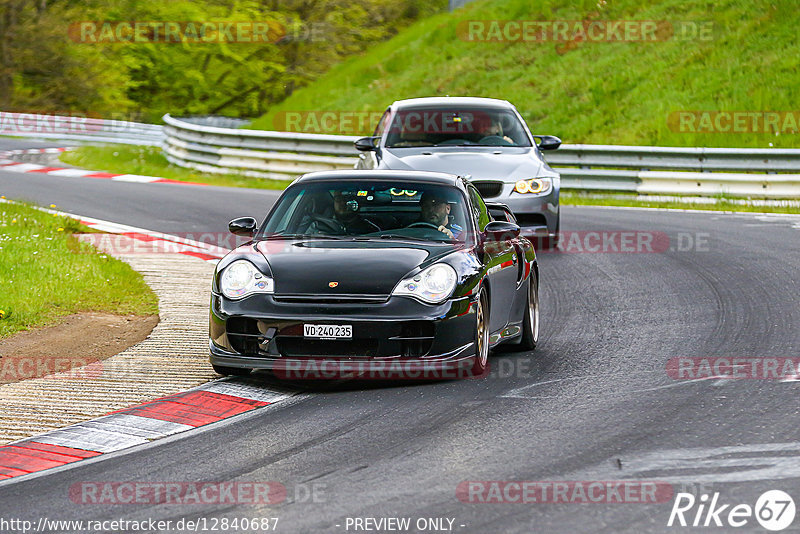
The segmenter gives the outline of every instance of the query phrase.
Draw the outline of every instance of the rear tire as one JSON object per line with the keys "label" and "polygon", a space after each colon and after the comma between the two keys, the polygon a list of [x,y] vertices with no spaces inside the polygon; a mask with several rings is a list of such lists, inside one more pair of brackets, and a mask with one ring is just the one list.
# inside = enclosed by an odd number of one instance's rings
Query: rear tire
{"label": "rear tire", "polygon": [[242,368],[223,366],[216,365],[212,364],[213,370],[218,374],[225,376],[248,376],[252,370],[247,368]]}
{"label": "rear tire", "polygon": [[533,350],[537,346],[539,337],[539,325],[540,319],[538,289],[538,277],[535,270],[532,270],[529,279],[529,285],[527,302],[523,319],[523,330],[519,345],[519,348],[523,350]]}
{"label": "rear tire", "polygon": [[471,378],[480,377],[484,376],[488,369],[489,341],[489,307],[487,295],[485,291],[481,291],[478,298],[476,313],[476,330],[475,341],[476,357],[471,372]]}

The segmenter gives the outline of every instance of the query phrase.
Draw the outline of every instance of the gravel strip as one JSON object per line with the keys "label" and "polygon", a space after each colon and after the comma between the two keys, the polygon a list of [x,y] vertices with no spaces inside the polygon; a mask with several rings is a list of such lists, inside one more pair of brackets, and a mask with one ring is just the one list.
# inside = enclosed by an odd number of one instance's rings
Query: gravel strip
{"label": "gravel strip", "polygon": [[138,403],[187,390],[217,377],[208,362],[207,340],[209,291],[214,263],[179,254],[117,256],[142,274],[159,299],[159,323],[148,338],[115,356],[69,372],[0,386],[0,404],[3,408],[0,423],[0,445],[91,419]]}

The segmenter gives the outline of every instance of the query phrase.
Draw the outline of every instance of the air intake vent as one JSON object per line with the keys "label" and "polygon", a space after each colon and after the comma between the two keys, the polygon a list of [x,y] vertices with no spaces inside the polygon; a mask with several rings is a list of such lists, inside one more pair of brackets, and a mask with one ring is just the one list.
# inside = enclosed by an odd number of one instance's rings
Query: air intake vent
{"label": "air intake vent", "polygon": [[503,182],[489,181],[482,181],[480,182],[476,181],[472,183],[477,189],[483,198],[486,199],[495,197],[499,196],[502,192]]}

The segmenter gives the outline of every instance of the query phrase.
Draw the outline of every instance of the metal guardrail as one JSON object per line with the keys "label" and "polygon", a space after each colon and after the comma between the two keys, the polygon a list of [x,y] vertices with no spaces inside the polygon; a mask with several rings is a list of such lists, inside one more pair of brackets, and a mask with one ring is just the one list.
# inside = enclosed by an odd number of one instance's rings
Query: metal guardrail
{"label": "metal guardrail", "polygon": [[[750,149],[655,147],[567,144],[555,151],[544,154],[548,163],[558,170],[562,178],[562,189],[603,190],[661,194],[714,195],[725,194],[733,196],[770,198],[800,198],[800,149]],[[189,121],[165,115],[165,156],[175,164],[208,172],[238,172],[247,175],[291,180],[304,172],[353,167],[358,157],[352,143],[359,137],[348,136],[274,132],[205,126],[202,119]]]}
{"label": "metal guardrail", "polygon": [[186,120],[173,118],[168,114],[163,117],[166,137],[163,147],[164,154],[169,161],[177,165],[214,173],[239,173],[244,175],[279,179],[292,179],[309,171],[353,168],[357,159],[353,143],[359,137],[348,136],[276,132],[228,128],[199,124],[204,119]]}
{"label": "metal guardrail", "polygon": [[576,145],[563,145],[559,150],[548,154],[548,162],[552,165],[587,166],[636,168],[641,169],[686,170],[703,172],[719,171],[775,172],[800,171],[800,149],[754,149],[730,148],[661,147],[608,145]]}
{"label": "metal guardrail", "polygon": [[[358,158],[352,143],[359,137],[350,136],[295,133],[239,129],[244,121],[217,117],[179,119],[164,115],[165,126],[126,121],[20,113],[0,113],[0,134],[51,139],[161,146],[168,160],[177,165],[214,173],[231,173],[279,179],[290,179],[309,171],[353,168]],[[560,172],[564,189],[626,191],[647,194],[676,194],[712,196],[722,194],[733,196],[764,198],[800,198],[800,149],[752,149],[657,147],[566,144],[556,151],[546,153],[547,162]]]}
{"label": "metal guardrail", "polygon": [[756,149],[622,146],[612,145],[563,145],[560,149],[547,155],[547,161],[562,174],[562,186],[569,188],[632,191],[645,194],[682,194],[708,196],[723,194],[745,197],[782,198],[800,198],[800,154],[799,149]]}
{"label": "metal guardrail", "polygon": [[164,140],[163,126],[159,125],[119,120],[112,120],[75,116],[64,116],[0,112],[0,135],[63,140],[76,140],[92,142],[134,144],[139,145],[160,146]]}

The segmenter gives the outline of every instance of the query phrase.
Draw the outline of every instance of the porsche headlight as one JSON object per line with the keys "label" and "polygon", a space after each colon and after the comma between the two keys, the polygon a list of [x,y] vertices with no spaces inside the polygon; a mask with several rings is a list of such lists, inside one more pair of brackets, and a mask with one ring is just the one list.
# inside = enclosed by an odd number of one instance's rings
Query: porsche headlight
{"label": "porsche headlight", "polygon": [[514,191],[521,194],[547,194],[552,188],[552,179],[547,177],[539,178],[517,181],[515,185]]}
{"label": "porsche headlight", "polygon": [[449,265],[442,263],[438,263],[431,266],[414,276],[402,280],[395,288],[391,294],[396,295],[401,295],[414,297],[426,303],[437,304],[449,298],[457,285],[457,275],[455,269]]}
{"label": "porsche headlight", "polygon": [[220,289],[225,296],[231,299],[238,299],[254,293],[274,293],[274,283],[273,279],[263,274],[251,263],[245,260],[238,260],[233,262],[225,268],[220,279]]}

